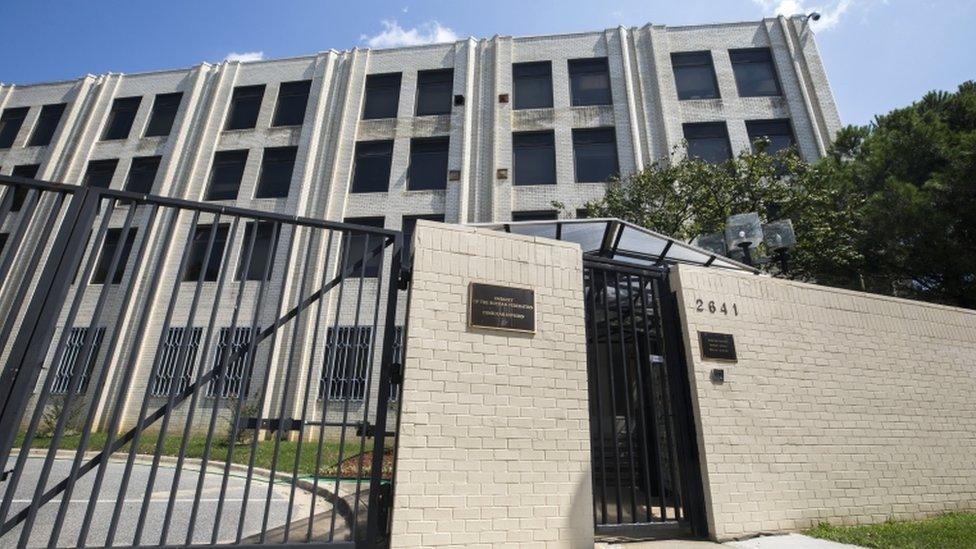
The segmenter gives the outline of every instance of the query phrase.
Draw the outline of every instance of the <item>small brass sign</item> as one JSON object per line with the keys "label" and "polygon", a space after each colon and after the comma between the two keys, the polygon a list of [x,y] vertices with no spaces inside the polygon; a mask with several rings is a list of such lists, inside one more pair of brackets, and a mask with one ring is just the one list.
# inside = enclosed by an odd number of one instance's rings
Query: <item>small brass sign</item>
{"label": "small brass sign", "polygon": [[737,357],[736,352],[733,335],[720,333],[704,332],[699,331],[699,336],[702,355],[702,359],[711,359],[737,361]]}
{"label": "small brass sign", "polygon": [[472,282],[469,287],[469,305],[468,326],[474,328],[482,328],[530,333],[535,333],[535,306],[534,291],[529,289],[492,285]]}

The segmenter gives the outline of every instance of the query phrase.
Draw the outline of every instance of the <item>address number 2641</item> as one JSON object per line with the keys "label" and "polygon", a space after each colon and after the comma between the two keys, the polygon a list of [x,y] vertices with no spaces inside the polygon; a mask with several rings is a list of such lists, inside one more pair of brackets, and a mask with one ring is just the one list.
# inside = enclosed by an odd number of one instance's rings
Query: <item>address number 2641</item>
{"label": "address number 2641", "polygon": [[738,311],[737,304],[735,303],[728,304],[724,302],[718,303],[712,300],[706,302],[701,299],[695,299],[695,309],[699,312],[708,312],[714,314],[720,314],[738,316]]}

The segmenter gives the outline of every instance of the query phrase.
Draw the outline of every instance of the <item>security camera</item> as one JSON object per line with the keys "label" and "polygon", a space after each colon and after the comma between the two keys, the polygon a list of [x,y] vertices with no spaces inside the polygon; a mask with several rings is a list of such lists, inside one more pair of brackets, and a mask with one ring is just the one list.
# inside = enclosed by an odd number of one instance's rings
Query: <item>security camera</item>
{"label": "security camera", "polygon": [[815,22],[820,20],[821,16],[822,15],[818,12],[811,12],[806,18],[811,19]]}

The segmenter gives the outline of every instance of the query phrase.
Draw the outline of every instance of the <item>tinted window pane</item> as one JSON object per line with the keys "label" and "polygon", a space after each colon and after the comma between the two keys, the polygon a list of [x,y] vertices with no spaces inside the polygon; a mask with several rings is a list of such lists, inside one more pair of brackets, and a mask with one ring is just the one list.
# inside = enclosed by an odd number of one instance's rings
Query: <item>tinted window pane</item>
{"label": "tinted window pane", "polygon": [[19,108],[13,108],[5,109],[0,117],[0,149],[9,148],[13,145],[15,139],[29,111],[29,107],[23,107]]}
{"label": "tinted window pane", "polygon": [[410,190],[433,190],[446,188],[448,161],[449,139],[445,137],[441,138],[411,139],[411,148],[407,187]]}
{"label": "tinted window pane", "polygon": [[209,257],[204,271],[204,260],[207,254],[208,246],[213,229],[213,225],[197,225],[192,241],[184,274],[183,281],[198,281],[203,274],[205,281],[216,281],[218,277],[229,230],[229,224],[221,224],[217,227]]}
{"label": "tinted window pane", "polygon": [[518,63],[512,65],[513,73],[513,109],[549,108],[553,107],[551,67],[551,62],[546,61],[542,62]]}
{"label": "tinted window pane", "polygon": [[711,53],[707,51],[699,52],[673,53],[671,56],[678,97],[682,100],[718,98],[719,92],[712,62]]}
{"label": "tinted window pane", "polygon": [[707,123],[685,124],[683,128],[684,136],[687,142],[687,148],[688,156],[712,163],[721,163],[732,159],[732,151],[725,122]]}
{"label": "tinted window pane", "polygon": [[572,106],[596,105],[608,105],[612,103],[607,58],[597,58],[593,59],[569,60],[569,71],[571,86]]}
{"label": "tinted window pane", "polygon": [[361,142],[356,145],[353,182],[351,192],[355,193],[374,192],[386,192],[389,186],[390,172],[393,145],[393,141],[380,141],[376,142]]}
{"label": "tinted window pane", "polygon": [[287,82],[280,85],[277,105],[274,117],[273,126],[295,126],[303,124],[311,83],[311,81],[301,81],[297,82]]}
{"label": "tinted window pane", "polygon": [[164,136],[169,135],[176,117],[182,98],[182,93],[159,94],[155,98],[152,111],[145,134],[147,136]]}
{"label": "tinted window pane", "polygon": [[558,212],[554,210],[537,210],[533,211],[516,211],[512,212],[512,221],[516,222],[523,221],[557,220],[558,216]]}
{"label": "tinted window pane", "polygon": [[234,150],[232,151],[220,151],[215,153],[206,200],[233,200],[237,198],[238,193],[248,154],[248,150]]}
{"label": "tinted window pane", "polygon": [[453,69],[425,71],[418,72],[417,95],[416,116],[428,115],[450,114],[452,106],[453,76]]}
{"label": "tinted window pane", "polygon": [[430,214],[424,215],[403,216],[402,223],[403,245],[403,256],[407,262],[411,260],[412,239],[415,232],[416,226],[418,220],[427,220],[440,222],[444,222],[445,218],[443,214]]}
{"label": "tinted window pane", "polygon": [[43,106],[29,141],[28,146],[45,146],[50,144],[67,104],[61,103]]}
{"label": "tinted window pane", "polygon": [[115,99],[102,137],[103,140],[116,140],[128,138],[133,122],[141,102],[141,97],[129,97]]}
{"label": "tinted window pane", "polygon": [[250,248],[250,259],[247,271],[247,280],[260,280],[267,270],[269,280],[273,269],[273,262],[271,268],[267,267],[274,251],[274,243],[277,239],[274,223],[268,222],[259,222],[256,236],[254,236],[253,246],[251,241],[255,223],[250,221],[245,227],[244,237],[236,276],[236,280],[240,280],[244,271],[244,264]]}
{"label": "tinted window pane", "polygon": [[575,176],[577,182],[601,182],[606,181],[619,172],[614,128],[599,128],[597,129],[579,129],[573,130]]}
{"label": "tinted window pane", "polygon": [[746,124],[748,134],[753,151],[757,151],[756,142],[761,139],[767,139],[769,142],[765,150],[768,154],[775,154],[794,146],[795,143],[791,126],[789,120],[784,119],[780,120],[747,121]]}
{"label": "tinted window pane", "polygon": [[[31,165],[23,165],[15,166],[11,175],[18,177],[22,177],[34,180],[39,170],[40,165],[36,164]],[[29,191],[26,187],[15,187],[10,212],[18,211],[21,209]]]}
{"label": "tinted window pane", "polygon": [[781,95],[779,83],[773,63],[770,50],[766,48],[738,50],[730,50],[730,56],[740,96],[774,96]]}
{"label": "tinted window pane", "polygon": [[513,133],[513,185],[556,184],[556,174],[554,136],[553,131],[543,132],[521,132]]}
{"label": "tinted window pane", "polygon": [[225,129],[230,130],[255,128],[261,104],[265,89],[264,85],[250,86],[238,87],[234,89],[233,95]]}
{"label": "tinted window pane", "polygon": [[[347,252],[345,253],[346,276],[372,278],[377,277],[382,264],[385,248],[383,248],[384,241],[382,236],[372,235],[361,233],[349,233]],[[344,222],[378,228],[384,227],[384,217],[362,217],[360,218],[346,218]],[[360,263],[365,257],[367,260],[364,266]]]}
{"label": "tinted window pane", "polygon": [[[91,282],[93,284],[104,284],[108,277],[108,273],[121,240],[122,229],[116,228],[107,230]],[[116,284],[120,283],[125,272],[127,262],[136,234],[137,230],[133,228],[128,231],[111,283]]]}
{"label": "tinted window pane", "polygon": [[94,160],[89,162],[85,175],[81,184],[85,186],[104,188],[109,188],[118,163],[118,159],[111,159],[109,160]]}
{"label": "tinted window pane", "polygon": [[148,194],[151,192],[161,159],[158,155],[153,157],[138,157],[133,159],[131,165],[125,186],[125,190],[144,194]]}
{"label": "tinted window pane", "polygon": [[287,197],[289,192],[298,147],[265,148],[262,162],[261,171],[256,191],[255,198],[272,198]]}
{"label": "tinted window pane", "polygon": [[364,104],[363,119],[394,118],[397,114],[401,79],[401,73],[368,75],[366,79]]}

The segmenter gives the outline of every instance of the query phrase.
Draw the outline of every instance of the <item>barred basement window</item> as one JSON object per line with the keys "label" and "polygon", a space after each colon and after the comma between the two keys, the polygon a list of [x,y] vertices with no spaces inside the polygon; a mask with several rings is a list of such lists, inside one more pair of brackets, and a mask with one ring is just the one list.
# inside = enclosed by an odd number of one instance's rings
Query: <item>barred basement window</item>
{"label": "barred basement window", "polygon": [[278,100],[272,126],[299,126],[303,124],[311,85],[310,79],[305,81],[289,82],[282,83],[279,88]]}
{"label": "barred basement window", "polygon": [[28,143],[28,146],[46,146],[50,143],[55,132],[59,124],[64,111],[66,107],[65,103],[51,104],[43,106]]}
{"label": "barred basement window", "polygon": [[[251,327],[237,327],[233,329],[221,327],[215,351],[213,367],[222,373],[211,381],[208,387],[207,397],[216,397],[220,386],[220,398],[246,398],[249,393],[250,380],[246,379],[253,368],[253,363],[249,369],[249,350],[251,335]],[[225,365],[223,371],[219,369],[226,356],[227,361],[234,360]],[[260,328],[256,331],[260,334]]]}
{"label": "barred basement window", "polygon": [[361,401],[365,399],[371,347],[372,347],[372,328],[367,326],[342,326],[328,329],[326,349],[318,393],[318,399]]}
{"label": "barred basement window", "polygon": [[714,70],[711,51],[701,51],[699,52],[683,52],[671,54],[672,65],[679,100],[702,99],[710,99],[720,97],[718,86]]}
{"label": "barred basement window", "polygon": [[513,75],[513,108],[517,110],[522,109],[549,108],[553,107],[552,82],[552,66],[550,60],[540,62],[516,63],[512,65]]}
{"label": "barred basement window", "polygon": [[166,396],[183,392],[192,382],[193,370],[200,344],[203,331],[202,327],[170,327],[161,344],[163,350],[157,372],[150,385],[151,396]]}
{"label": "barred basement window", "polygon": [[265,90],[265,85],[248,86],[236,87],[234,90],[230,108],[224,130],[248,129],[255,128],[261,103]]}
{"label": "barred basement window", "polygon": [[607,58],[594,58],[592,59],[581,59],[569,60],[568,64],[571,90],[572,106],[603,105],[608,105],[612,104],[611,90]]}
{"label": "barred basement window", "polygon": [[146,137],[155,136],[165,136],[169,135],[175,120],[182,98],[183,93],[176,93],[160,94],[155,96],[154,102],[152,110],[145,134]]}
{"label": "barred basement window", "polygon": [[128,138],[132,125],[141,102],[142,97],[132,97],[118,98],[114,100],[110,114],[101,140],[120,140]]}
{"label": "barred basement window", "polygon": [[11,148],[25,120],[30,107],[21,107],[19,108],[11,108],[5,109],[0,117],[0,149],[4,149]]}
{"label": "barred basement window", "polygon": [[[79,364],[79,358],[85,346],[85,341],[89,328],[85,327],[70,328],[62,355],[53,373],[54,377],[51,387],[51,394],[65,394],[68,390],[73,376]],[[89,351],[84,361],[84,368],[80,373],[80,381],[76,393],[81,394],[86,393],[92,372],[104,337],[105,327],[100,327],[95,330],[89,346]]]}
{"label": "barred basement window", "polygon": [[739,95],[743,97],[768,96],[778,96],[782,94],[771,53],[767,47],[750,49],[730,50],[729,54],[735,77]]}

